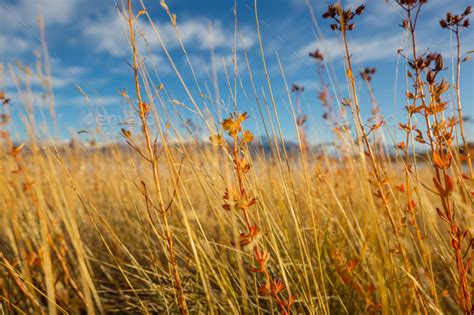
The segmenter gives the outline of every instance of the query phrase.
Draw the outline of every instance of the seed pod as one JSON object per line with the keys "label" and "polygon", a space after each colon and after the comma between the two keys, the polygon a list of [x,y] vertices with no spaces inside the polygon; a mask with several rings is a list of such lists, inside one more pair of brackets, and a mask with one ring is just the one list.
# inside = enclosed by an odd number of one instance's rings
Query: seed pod
{"label": "seed pod", "polygon": [[356,8],[355,13],[355,14],[360,15],[362,14],[366,7],[363,3],[361,6],[360,4],[360,6]]}
{"label": "seed pod", "polygon": [[439,22],[439,23],[442,28],[446,28],[448,27],[447,22],[443,19],[442,18]]}
{"label": "seed pod", "polygon": [[443,58],[440,54],[436,57],[435,64],[435,68],[437,71],[441,71],[444,67],[444,62]]}
{"label": "seed pod", "polygon": [[463,24],[463,27],[467,28],[468,26],[469,28],[470,23],[469,19],[466,19]]}
{"label": "seed pod", "polygon": [[421,56],[416,62],[416,67],[417,65],[418,70],[422,70],[424,68],[425,64],[425,62]]}
{"label": "seed pod", "polygon": [[132,134],[131,132],[123,128],[122,127],[121,132],[124,138],[129,139],[131,138]]}
{"label": "seed pod", "polygon": [[426,76],[426,80],[428,83],[432,84],[434,83],[435,75],[435,71],[434,73],[431,69],[430,71],[428,71]]}
{"label": "seed pod", "polygon": [[453,18],[452,13],[450,12],[448,12],[446,16],[446,20],[448,24],[452,22]]}
{"label": "seed pod", "polygon": [[468,5],[465,10],[463,14],[466,16],[471,14],[472,12],[472,6],[470,5]]}

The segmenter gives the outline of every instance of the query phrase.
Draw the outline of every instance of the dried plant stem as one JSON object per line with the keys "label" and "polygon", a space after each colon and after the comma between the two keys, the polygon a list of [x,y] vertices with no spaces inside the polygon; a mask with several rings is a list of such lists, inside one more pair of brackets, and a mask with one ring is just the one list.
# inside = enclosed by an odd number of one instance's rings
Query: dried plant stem
{"label": "dried plant stem", "polygon": [[135,17],[132,10],[131,0],[128,0],[128,20],[130,36],[130,42],[132,47],[133,61],[133,67],[135,86],[135,90],[138,104],[140,120],[141,122],[147,148],[149,161],[152,167],[155,189],[158,196],[158,205],[164,230],[164,234],[168,248],[168,260],[172,268],[175,288],[177,292],[177,296],[178,304],[182,314],[187,314],[188,312],[184,291],[181,280],[175,255],[173,235],[168,221],[167,212],[160,185],[158,170],[158,162],[150,135],[147,123],[148,106],[143,102],[141,94],[139,73],[138,54],[136,45],[133,25]]}
{"label": "dried plant stem", "polygon": [[[377,189],[377,196],[382,202],[387,216],[388,216],[392,229],[396,236],[398,247],[402,256],[406,271],[411,274],[412,269],[405,249],[401,243],[399,231],[391,210],[389,203],[389,198],[384,186],[385,180],[384,176],[380,170],[374,153],[372,148],[360,114],[360,109],[357,96],[355,79],[353,73],[351,58],[347,38],[347,33],[346,22],[343,17],[342,7],[338,6],[340,17],[340,27],[346,63],[346,75],[349,82],[352,101],[351,107],[353,116],[356,123],[356,127],[359,144],[360,146],[361,141],[364,145],[371,164],[372,171],[375,178],[375,185]],[[415,283],[411,282],[411,287],[415,295],[424,314],[428,314],[419,290]]]}
{"label": "dried plant stem", "polygon": [[356,122],[356,128],[358,131],[358,135],[359,141],[362,141],[368,153],[373,171],[375,176],[377,188],[378,188],[381,195],[381,199],[383,203],[390,220],[390,222],[394,231],[398,230],[394,219],[391,214],[390,207],[388,203],[388,197],[382,184],[382,178],[369,140],[362,121],[356,92],[355,79],[353,75],[351,60],[346,34],[344,30],[341,31],[345,54],[346,63],[346,72],[349,82],[353,103],[351,107],[354,119]]}
{"label": "dried plant stem", "polygon": [[[415,88],[416,92],[415,101],[420,97],[423,109],[423,116],[425,121],[431,153],[434,161],[435,181],[441,187],[437,190],[441,190],[439,194],[444,213],[437,212],[449,225],[449,230],[452,250],[455,257],[459,280],[459,284],[461,291],[461,306],[467,315],[471,310],[471,302],[467,276],[467,269],[464,265],[462,251],[462,232],[460,227],[455,221],[453,207],[453,202],[450,197],[450,190],[452,190],[449,181],[451,180],[444,167],[442,168],[436,164],[437,156],[443,161],[449,160],[450,148],[444,136],[437,136],[436,143],[432,133],[432,127],[430,121],[430,113],[432,108],[438,105],[436,99],[440,99],[441,93],[435,91],[433,82],[429,82],[430,101],[428,104],[423,94],[423,81],[421,75],[422,69],[420,69],[419,60],[417,55],[415,30],[416,22],[421,6],[420,4],[414,17],[412,15],[411,8],[406,8],[411,36],[413,58],[413,62],[415,73]],[[433,116],[437,125],[439,125],[436,113]]]}
{"label": "dried plant stem", "polygon": [[[290,304],[281,298],[278,292],[272,289],[270,290],[271,294],[279,306],[281,311],[281,314],[284,315],[290,314]],[[244,179],[241,168],[237,166],[237,163],[234,163],[237,176],[240,198],[244,198],[246,194],[243,181]],[[233,138],[233,155],[234,161],[239,161],[241,160],[238,141],[238,135],[236,134]],[[251,222],[248,212],[246,208],[242,208],[242,212],[244,216],[246,227],[249,232],[250,233],[254,225]],[[261,272],[264,274],[265,282],[269,286],[274,282],[266,268],[262,268]],[[262,255],[262,251],[266,251],[261,249],[258,243],[256,243],[253,250],[255,255],[257,258]]]}
{"label": "dried plant stem", "polygon": [[[450,242],[453,252],[457,268],[460,291],[460,298],[461,306],[465,314],[471,314],[474,306],[471,303],[471,298],[468,277],[468,268],[464,263],[462,251],[462,242],[464,237],[464,233],[458,223],[456,222],[454,214],[454,202],[450,197],[453,186],[451,177],[448,174],[446,168],[440,168],[436,161],[438,155],[442,162],[448,160],[451,153],[449,146],[443,139],[437,143],[435,148],[432,152],[432,155],[434,163],[436,183],[441,186],[439,194],[444,213],[438,211],[438,213],[449,225]],[[435,102],[435,92],[431,83],[429,88],[431,100],[430,105],[431,107]],[[426,118],[429,115],[425,113]]]}
{"label": "dried plant stem", "polygon": [[[416,205],[412,196],[412,187],[410,177],[411,172],[410,153],[410,137],[415,126],[412,125],[412,119],[414,112],[413,110],[408,110],[407,123],[405,127],[406,134],[404,151],[405,165],[405,191],[408,205],[407,207],[412,218],[417,240],[423,260],[428,259],[428,265],[430,265],[430,260],[429,253],[426,252],[421,231],[415,211]],[[411,40],[411,46],[414,60],[417,60],[416,33],[416,23],[421,7],[419,6],[414,17],[412,15],[412,8],[401,7],[405,9],[408,19],[408,30]],[[414,84],[415,86],[415,94],[411,108],[416,108],[416,104],[419,96],[423,94],[421,79],[421,71],[415,63],[415,67],[416,79]],[[431,292],[438,304],[438,299],[436,289],[436,284],[433,273],[430,271],[431,288]]]}
{"label": "dried plant stem", "polygon": [[244,218],[245,225],[247,232],[240,233],[239,242],[231,242],[241,248],[246,248],[253,251],[258,267],[254,268],[249,268],[249,272],[263,275],[264,279],[264,283],[258,287],[258,295],[265,296],[271,296],[277,303],[283,315],[290,314],[290,309],[294,299],[289,292],[285,296],[284,292],[287,288],[281,279],[273,279],[266,267],[271,255],[259,242],[263,235],[258,225],[251,221],[248,211],[249,208],[255,206],[257,201],[246,188],[244,183],[245,179],[245,174],[250,170],[251,166],[242,152],[248,143],[252,142],[254,137],[249,130],[242,130],[242,122],[248,118],[247,113],[239,114],[235,112],[222,122],[223,129],[233,140],[229,146],[221,134],[210,136],[211,144],[222,147],[231,159],[233,164],[233,168],[237,182],[237,187],[231,187],[226,189],[223,198],[225,201],[223,208],[229,211],[237,211],[241,212]]}
{"label": "dried plant stem", "polygon": [[460,90],[460,84],[461,62],[461,47],[460,30],[458,25],[456,25],[455,31],[457,47],[456,45],[456,79],[454,88],[456,93],[457,112],[458,114],[460,134],[463,142],[464,154],[466,155],[467,163],[469,169],[469,173],[471,182],[471,185],[474,185],[474,171],[472,165],[471,155],[465,135],[462,108]]}

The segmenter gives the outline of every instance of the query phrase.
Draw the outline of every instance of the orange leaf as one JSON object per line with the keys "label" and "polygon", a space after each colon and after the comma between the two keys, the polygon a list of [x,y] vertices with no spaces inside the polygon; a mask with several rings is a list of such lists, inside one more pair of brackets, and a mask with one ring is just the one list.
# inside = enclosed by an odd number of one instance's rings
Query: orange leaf
{"label": "orange leaf", "polygon": [[253,134],[248,130],[246,130],[243,135],[242,143],[244,144],[252,142],[254,138]]}
{"label": "orange leaf", "polygon": [[405,188],[403,184],[399,184],[401,185],[396,185],[395,188],[400,192],[405,192]]}
{"label": "orange leaf", "polygon": [[445,169],[447,168],[447,164],[445,160],[436,152],[433,152],[433,162],[436,167],[440,169]]}
{"label": "orange leaf", "polygon": [[445,177],[445,181],[446,191],[448,195],[452,193],[454,189],[454,181],[452,177],[446,174]]}

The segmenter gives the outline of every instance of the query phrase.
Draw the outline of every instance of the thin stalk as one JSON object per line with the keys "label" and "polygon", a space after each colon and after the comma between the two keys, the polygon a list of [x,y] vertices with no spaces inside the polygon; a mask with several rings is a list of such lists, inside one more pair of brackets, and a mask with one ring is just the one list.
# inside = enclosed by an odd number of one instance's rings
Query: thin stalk
{"label": "thin stalk", "polygon": [[135,18],[132,9],[131,0],[128,0],[128,20],[130,36],[130,42],[132,47],[133,61],[133,68],[135,85],[135,89],[139,110],[139,115],[143,130],[149,158],[152,168],[155,189],[158,195],[158,205],[164,230],[164,235],[167,243],[169,256],[168,259],[172,268],[179,307],[183,315],[188,313],[187,304],[175,256],[173,235],[167,217],[167,213],[160,185],[158,170],[158,162],[156,158],[147,123],[147,106],[142,100],[139,75],[138,54],[135,39],[133,23]]}
{"label": "thin stalk", "polygon": [[466,155],[467,163],[469,169],[469,173],[472,185],[474,185],[474,172],[473,170],[471,156],[467,141],[466,140],[464,127],[463,120],[461,100],[460,91],[460,84],[461,62],[461,53],[460,48],[461,50],[460,30],[458,25],[456,25],[455,33],[456,37],[457,47],[456,72],[456,79],[454,88],[455,88],[456,95],[457,109],[459,122],[459,126],[461,137],[463,142],[464,154]]}

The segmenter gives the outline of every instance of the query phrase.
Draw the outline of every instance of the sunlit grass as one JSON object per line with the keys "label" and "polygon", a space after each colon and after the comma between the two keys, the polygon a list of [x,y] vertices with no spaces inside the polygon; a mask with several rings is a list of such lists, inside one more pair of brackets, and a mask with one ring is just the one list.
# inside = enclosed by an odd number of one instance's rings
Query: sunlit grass
{"label": "sunlit grass", "polygon": [[[203,92],[195,75],[188,86],[177,67],[172,68],[189,99],[178,105],[193,113],[203,131],[180,127],[183,121],[171,119],[166,85],[155,81],[135,42],[137,18],[150,23],[158,39],[160,35],[142,2],[123,2],[120,12],[128,26],[134,91],[121,91],[124,102],[140,121],[138,128],[118,128],[119,143],[84,142],[60,145],[52,131],[50,139],[40,137],[32,98],[12,99],[1,91],[0,222],[0,309],[5,313],[189,313],[194,314],[345,313],[424,314],[473,312],[473,249],[473,177],[468,142],[462,122],[459,75],[463,56],[458,49],[454,87],[441,78],[446,69],[442,55],[417,51],[416,22],[426,1],[398,0],[403,15],[402,30],[411,40],[406,53],[400,51],[400,57],[407,65],[406,114],[399,126],[404,139],[394,144],[370,85],[378,76],[370,67],[357,74],[351,63],[350,33],[358,19],[363,19],[365,6],[344,10],[339,4],[329,5],[323,17],[342,40],[348,94],[337,104],[331,94],[333,80],[324,73],[325,57],[318,49],[308,54],[320,71],[318,98],[334,142],[326,146],[311,146],[307,139],[308,115],[299,104],[304,88],[286,83],[285,68],[278,57],[279,69],[285,85],[297,146],[286,145],[265,60],[264,43],[260,34],[257,1],[254,10],[265,82],[254,82],[247,53],[245,63],[257,105],[255,112],[263,119],[262,136],[247,130],[248,114],[240,110],[235,90],[240,74],[225,71],[231,102],[225,106],[210,95],[201,103],[192,97],[194,89]],[[12,137],[15,127],[10,120],[10,106],[22,106],[26,109],[22,127],[27,130],[28,140],[21,144]],[[459,28],[468,28],[469,6],[462,14],[449,14],[439,25],[454,32],[460,46]],[[372,99],[372,116],[368,124],[361,119],[360,88],[368,88]],[[13,77],[26,82],[43,74],[25,67],[9,67]],[[182,51],[187,55],[173,10],[162,0],[161,5],[170,18]],[[456,114],[450,118],[446,93],[454,89]],[[51,80],[44,80],[44,92],[52,99]],[[27,84],[17,86],[26,96],[32,93]],[[415,126],[414,118],[425,125]],[[220,122],[212,119],[224,115]]]}

